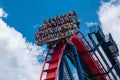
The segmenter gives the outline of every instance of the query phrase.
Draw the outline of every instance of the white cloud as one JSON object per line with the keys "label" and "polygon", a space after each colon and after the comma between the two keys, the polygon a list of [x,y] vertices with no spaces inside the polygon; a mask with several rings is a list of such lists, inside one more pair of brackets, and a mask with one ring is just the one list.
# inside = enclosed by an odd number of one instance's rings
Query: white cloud
{"label": "white cloud", "polygon": [[0,10],[0,17],[7,17],[8,15],[6,12],[5,13],[1,7]]}
{"label": "white cloud", "polygon": [[98,25],[98,23],[92,22],[86,22],[86,25],[89,27],[96,25]]}
{"label": "white cloud", "polygon": [[[43,48],[36,46],[36,45],[29,42],[26,42],[26,40],[27,39],[23,38],[22,34],[9,26],[1,19],[3,17],[7,17],[7,13],[4,12],[3,9],[0,8],[0,17],[1,17],[0,20],[0,80],[39,80],[42,64],[39,62],[36,56],[42,56]],[[41,57],[39,58],[44,59],[44,57]]]}
{"label": "white cloud", "polygon": [[120,51],[120,36],[119,38],[120,34],[120,0],[112,0],[108,2],[102,2],[102,6],[101,4],[99,11],[98,12],[99,19],[101,23],[103,29],[105,33],[109,33],[110,32],[111,33],[119,48]]}

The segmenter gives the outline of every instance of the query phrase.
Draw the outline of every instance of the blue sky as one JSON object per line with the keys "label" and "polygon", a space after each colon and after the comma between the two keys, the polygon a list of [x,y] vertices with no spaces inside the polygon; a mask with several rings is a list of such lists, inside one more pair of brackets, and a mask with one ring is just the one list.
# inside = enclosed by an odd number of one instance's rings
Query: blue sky
{"label": "blue sky", "polygon": [[12,27],[13,27],[18,31],[22,33],[24,37],[26,37],[27,40],[34,43],[35,41],[34,37],[34,33],[39,29],[34,26],[37,26],[43,24],[43,20],[46,19],[50,18],[54,16],[66,13],[72,10],[76,10],[78,14],[78,16],[81,21],[81,31],[85,33],[86,33],[87,29],[88,31],[86,24],[84,23],[89,22],[97,22],[99,23],[98,19],[97,12],[101,3],[100,0],[58,0],[60,1],[56,0],[9,0],[11,1],[5,0],[1,0],[0,3],[1,3],[0,6],[4,8],[5,11],[9,14],[7,18],[4,19],[5,22]]}

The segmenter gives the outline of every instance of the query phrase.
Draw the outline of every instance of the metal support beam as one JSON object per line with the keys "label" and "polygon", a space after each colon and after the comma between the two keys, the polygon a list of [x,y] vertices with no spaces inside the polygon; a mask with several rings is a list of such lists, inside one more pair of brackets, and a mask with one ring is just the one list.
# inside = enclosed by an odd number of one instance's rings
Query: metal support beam
{"label": "metal support beam", "polygon": [[64,58],[64,63],[69,74],[69,78],[71,79],[68,80],[74,80],[73,75],[70,68],[69,64],[66,58],[66,56],[62,57]]}
{"label": "metal support beam", "polygon": [[63,56],[60,64],[59,74],[58,79],[59,80],[63,80]]}
{"label": "metal support beam", "polygon": [[[95,50],[96,50],[100,53],[99,54],[103,60],[109,70],[111,69],[109,65],[105,59],[105,58],[102,54],[102,53],[99,49],[98,47],[104,42],[102,41],[97,45],[91,35],[93,34],[88,34],[88,36],[95,47],[94,51]],[[112,70],[111,73],[115,80],[116,80],[116,77],[114,73],[113,72]],[[105,71],[106,71],[106,70],[102,64],[101,62],[100,62]],[[108,73],[109,78],[111,78],[109,75]],[[96,53],[95,56],[97,57]],[[100,61],[99,58],[98,60]]]}
{"label": "metal support beam", "polygon": [[75,46],[71,44],[67,45],[71,48],[69,49],[73,51],[73,52],[75,64],[75,68],[76,67],[79,80],[84,80],[84,78],[81,65],[80,62],[78,54]]}

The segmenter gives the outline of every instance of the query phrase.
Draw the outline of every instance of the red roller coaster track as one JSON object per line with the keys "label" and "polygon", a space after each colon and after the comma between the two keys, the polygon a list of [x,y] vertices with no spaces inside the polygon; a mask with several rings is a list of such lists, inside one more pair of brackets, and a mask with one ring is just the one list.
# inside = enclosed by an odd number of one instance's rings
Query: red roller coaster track
{"label": "red roller coaster track", "polygon": [[[97,59],[94,59],[94,54],[90,53],[82,55],[82,57],[85,62],[89,68],[90,68],[94,75],[97,74],[101,74],[105,72],[104,70]],[[71,39],[71,40],[76,47],[79,54],[81,57],[81,54],[80,53],[89,51],[90,49],[90,47],[89,46],[84,44],[82,40],[84,37],[83,35],[80,39],[78,36],[79,35],[77,34],[81,32],[76,32],[75,34]],[[107,80],[108,79],[104,74],[103,76],[97,77],[97,80]]]}
{"label": "red roller coaster track", "polygon": [[[54,52],[52,53],[50,53],[50,50],[52,49],[49,49],[47,54],[45,60],[42,71],[40,78],[40,80],[44,79],[43,78],[43,73],[45,73],[46,71],[47,74],[45,79],[43,80],[57,80],[59,67],[60,67],[60,64],[62,57],[65,47],[65,44],[61,43],[57,44],[59,45],[55,45],[57,46],[53,48]],[[82,57],[85,62],[89,68],[90,68],[94,75],[99,74],[101,74],[105,72],[104,70],[97,59],[94,59],[94,54],[90,53],[91,54],[86,54],[82,55]],[[80,55],[81,55],[80,53],[84,52],[89,50],[90,48],[89,46],[84,44],[82,40],[84,37],[80,38],[78,37],[78,33],[80,32],[76,32],[73,37],[70,38],[70,39],[72,42],[76,47],[79,54]],[[108,76],[106,75],[102,75],[104,76],[99,76],[95,78],[98,80],[110,80]],[[49,65],[48,69],[45,69],[45,65],[48,64],[49,64]],[[51,55],[51,59],[49,61],[47,60]]]}
{"label": "red roller coaster track", "polygon": [[[40,80],[44,79],[43,78],[43,73],[46,72],[47,73],[46,77],[47,78],[43,80],[56,80],[58,75],[58,69],[59,71],[60,64],[65,47],[65,43],[64,45],[61,41],[56,47],[52,48],[54,52],[50,53],[50,50],[52,49],[49,49],[47,54],[45,60],[42,71],[40,78]],[[50,65],[49,66],[48,69],[44,69],[46,64]],[[49,56],[50,58],[50,60],[46,60],[48,59]]]}

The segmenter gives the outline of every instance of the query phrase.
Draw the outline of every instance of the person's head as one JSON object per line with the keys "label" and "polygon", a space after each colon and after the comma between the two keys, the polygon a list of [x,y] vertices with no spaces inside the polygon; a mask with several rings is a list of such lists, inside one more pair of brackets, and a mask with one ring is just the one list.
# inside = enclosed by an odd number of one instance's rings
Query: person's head
{"label": "person's head", "polygon": [[44,24],[47,24],[48,20],[44,20]]}
{"label": "person's head", "polygon": [[53,21],[57,20],[53,17],[52,20]]}
{"label": "person's head", "polygon": [[68,16],[66,15],[68,14],[64,14],[64,17]]}
{"label": "person's head", "polygon": [[70,16],[72,16],[72,14],[70,13],[67,14]]}

